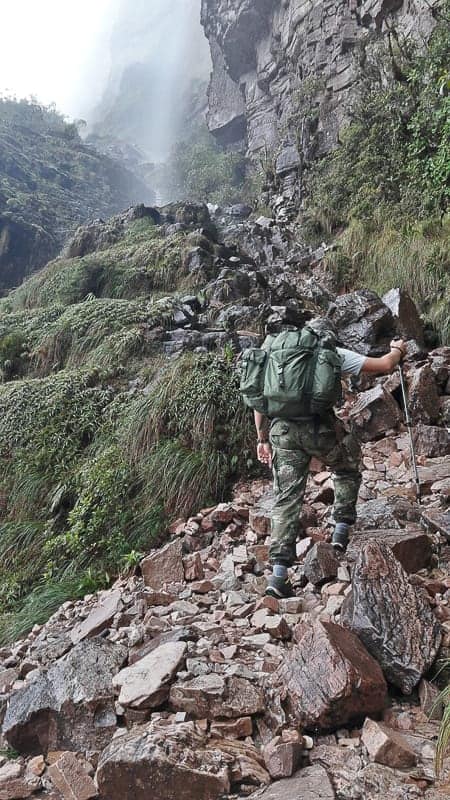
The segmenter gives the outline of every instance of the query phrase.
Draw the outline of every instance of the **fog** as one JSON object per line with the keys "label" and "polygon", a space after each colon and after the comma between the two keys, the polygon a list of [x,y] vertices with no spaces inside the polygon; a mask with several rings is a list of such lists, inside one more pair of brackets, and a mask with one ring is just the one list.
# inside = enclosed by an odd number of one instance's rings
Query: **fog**
{"label": "fog", "polygon": [[35,95],[39,101],[46,104],[55,103],[59,110],[71,117],[80,116],[96,96],[100,96],[110,71],[108,44],[117,12],[118,0],[79,0],[75,3],[67,3],[60,0],[23,0],[15,3],[2,3],[0,43],[0,92],[15,95],[20,98]]}
{"label": "fog", "polygon": [[102,100],[98,107],[86,115],[96,123],[96,132],[120,136],[138,145],[151,160],[160,161],[166,157],[175,140],[185,133],[189,115],[206,101],[206,83],[210,70],[209,47],[200,24],[200,0],[134,0],[130,14],[130,0],[121,0],[111,38],[110,53],[111,70]]}
{"label": "fog", "polygon": [[208,46],[200,25],[200,0],[79,0],[75,3],[66,3],[59,0],[25,0],[2,9],[2,22],[0,44],[0,91],[22,97],[33,95],[44,104],[54,103],[61,112],[72,118],[84,118],[97,133],[121,138],[140,147],[148,158],[159,161],[166,157],[173,143],[182,135],[191,106],[201,106],[210,67]]}

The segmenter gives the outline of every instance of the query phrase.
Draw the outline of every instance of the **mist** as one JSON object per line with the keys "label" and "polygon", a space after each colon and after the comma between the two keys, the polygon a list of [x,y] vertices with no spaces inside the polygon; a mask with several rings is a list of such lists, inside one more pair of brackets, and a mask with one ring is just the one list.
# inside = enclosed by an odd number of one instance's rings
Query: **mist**
{"label": "mist", "polygon": [[62,3],[58,0],[42,0],[37,4],[28,3],[25,15],[22,3],[2,10],[2,35],[0,53],[0,91],[20,98],[33,96],[46,105],[54,103],[58,110],[70,118],[82,118],[87,121],[89,132],[121,140],[138,147],[149,161],[160,162],[166,159],[174,143],[189,134],[191,122],[198,121],[206,107],[206,86],[210,70],[209,47],[200,24],[200,0],[80,0],[75,4]]}
{"label": "mist", "polygon": [[39,0],[39,3],[2,3],[2,19],[0,45],[0,92],[20,98],[35,96],[38,101],[47,105],[54,103],[61,112],[73,118],[78,116],[101,95],[111,69],[108,46],[118,8],[117,0],[79,0],[75,3],[63,3],[59,0]]}
{"label": "mist", "polygon": [[174,143],[188,132],[190,121],[199,116],[206,107],[206,86],[210,70],[210,58],[209,47],[200,24],[200,0],[151,0],[135,0],[131,6],[129,0],[120,0],[110,40],[108,57],[111,67],[101,101],[85,113],[91,130],[100,135],[116,137],[138,146],[150,161],[161,162],[167,157]]}

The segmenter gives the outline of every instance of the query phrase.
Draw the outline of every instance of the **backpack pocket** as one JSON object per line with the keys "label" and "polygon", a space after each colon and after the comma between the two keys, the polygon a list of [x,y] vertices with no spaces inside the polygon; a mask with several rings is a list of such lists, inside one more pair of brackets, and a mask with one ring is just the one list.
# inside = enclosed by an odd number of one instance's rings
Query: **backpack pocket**
{"label": "backpack pocket", "polygon": [[239,366],[240,372],[240,383],[239,390],[243,397],[244,402],[247,406],[263,413],[265,412],[266,408],[265,400],[263,395],[264,387],[264,380],[268,354],[267,351],[260,348],[248,348],[242,355]]}
{"label": "backpack pocket", "polygon": [[314,351],[308,348],[297,347],[293,348],[281,348],[277,350],[273,348],[270,353],[265,376],[264,389],[264,394],[268,401],[269,415],[290,418],[300,415],[305,412],[308,402],[308,388],[311,360]]}
{"label": "backpack pocket", "polygon": [[342,398],[341,377],[341,358],[335,350],[321,349],[318,354],[313,378],[311,394],[311,413],[320,415],[330,410]]}

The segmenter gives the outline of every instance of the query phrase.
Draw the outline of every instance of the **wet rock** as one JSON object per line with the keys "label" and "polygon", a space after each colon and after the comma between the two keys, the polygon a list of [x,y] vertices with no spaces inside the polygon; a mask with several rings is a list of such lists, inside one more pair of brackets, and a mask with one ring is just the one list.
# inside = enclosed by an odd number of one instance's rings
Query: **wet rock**
{"label": "wet rock", "polygon": [[416,307],[413,301],[406,291],[398,288],[392,289],[382,297],[382,301],[391,311],[396,323],[396,333],[402,338],[409,340],[415,340],[418,344],[423,345],[424,341],[423,336],[423,325]]}
{"label": "wet rock", "polygon": [[383,710],[386,701],[387,689],[380,667],[355,636],[338,625],[317,621],[312,627],[308,628],[298,644],[286,653],[275,677],[285,690],[287,710],[298,724],[308,730],[324,730],[336,728],[365,715],[378,713]]}
{"label": "wet rock", "polygon": [[184,582],[184,572],[182,555],[182,544],[180,539],[176,539],[148,556],[141,563],[141,567],[145,585],[155,590],[162,589],[166,583]]}
{"label": "wet rock", "polygon": [[118,700],[121,706],[137,709],[156,708],[162,704],[168,697],[170,683],[182,664],[186,653],[187,645],[183,642],[171,642],[166,644],[162,644],[145,657],[119,672],[113,679],[113,685],[116,689],[120,689],[120,694]]}
{"label": "wet rock", "polygon": [[404,569],[409,574],[415,573],[422,569],[429,567],[433,553],[431,538],[419,528],[411,529],[381,529],[353,531],[347,553],[347,558],[351,561],[356,561],[361,551],[370,540],[378,543],[387,545],[392,551]]}
{"label": "wet rock", "polygon": [[263,690],[244,678],[234,677],[227,678],[216,674],[207,674],[182,683],[177,683],[172,686],[170,692],[170,704],[176,710],[186,711],[198,719],[206,718],[210,719],[219,718],[238,718],[242,716],[261,713],[265,706]]}
{"label": "wet rock", "polygon": [[332,545],[324,542],[318,542],[312,548],[306,556],[304,563],[304,573],[307,579],[313,584],[318,586],[336,577],[339,566],[339,560],[337,559],[335,551]]}
{"label": "wet rock", "polygon": [[65,800],[90,800],[98,795],[96,786],[93,780],[88,773],[88,764],[77,757],[75,753],[71,752],[64,752],[55,763],[50,766],[48,770],[48,774],[54,787],[59,791]]}
{"label": "wet rock", "polygon": [[369,754],[370,760],[395,768],[402,769],[414,766],[417,761],[417,757],[414,751],[409,746],[407,741],[399,732],[394,730],[383,724],[368,718],[364,724],[362,734],[362,740]]}
{"label": "wet rock", "polygon": [[432,665],[436,657],[442,637],[439,624],[434,616],[423,592],[409,583],[407,574],[388,546],[371,540],[362,549],[353,572],[352,585],[353,589],[342,619],[360,639],[381,666],[387,679],[408,695]]}
{"label": "wet rock", "polygon": [[103,600],[94,608],[86,619],[74,627],[71,632],[71,639],[74,645],[90,636],[94,636],[109,627],[116,613],[122,609],[121,591],[114,591],[107,593]]}
{"label": "wet rock", "polygon": [[410,372],[407,377],[408,389],[408,400],[410,413],[413,423],[417,423],[421,422],[428,425],[437,421],[439,417],[440,405],[440,397],[435,375],[429,364],[427,364]]}
{"label": "wet rock", "polygon": [[352,407],[349,415],[362,441],[366,442],[374,440],[380,437],[395,426],[402,418],[400,407],[390,393],[385,390],[381,385],[377,384],[375,387],[359,394],[357,402]]}
{"label": "wet rock", "polygon": [[214,800],[230,790],[228,759],[221,751],[206,747],[206,737],[191,723],[183,723],[176,725],[162,725],[158,727],[151,724],[134,728],[130,731],[116,737],[101,755],[96,776],[100,795],[103,800],[123,800],[129,796],[137,800],[148,800],[150,786],[152,796],[166,800]]}
{"label": "wet rock", "polygon": [[395,321],[391,311],[374,292],[367,290],[360,290],[349,294],[342,295],[336,299],[329,315],[339,331],[340,338],[345,347],[367,355],[381,355],[386,351],[395,331]]}
{"label": "wet rock", "polygon": [[3,733],[10,745],[20,753],[33,755],[61,749],[100,750],[107,745],[116,728],[116,720],[112,682],[113,675],[120,669],[127,655],[126,648],[99,638],[82,641],[46,672],[40,672],[36,679],[13,694],[10,699],[3,726]]}
{"label": "wet rock", "polygon": [[431,458],[450,455],[450,436],[447,428],[419,424],[414,428],[413,436],[416,453]]}
{"label": "wet rock", "polygon": [[278,781],[272,786],[266,789],[260,796],[261,800],[301,800],[331,800],[335,800],[335,793],[329,777],[325,769],[317,764],[298,771],[293,777]]}

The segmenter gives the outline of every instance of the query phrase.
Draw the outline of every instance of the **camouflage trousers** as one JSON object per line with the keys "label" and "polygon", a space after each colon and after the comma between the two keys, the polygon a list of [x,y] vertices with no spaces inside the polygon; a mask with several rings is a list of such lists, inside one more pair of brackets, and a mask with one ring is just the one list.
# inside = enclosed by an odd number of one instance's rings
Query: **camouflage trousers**
{"label": "camouflage trousers", "polygon": [[273,451],[273,470],[275,502],[272,511],[270,561],[290,565],[294,562],[296,554],[296,541],[300,526],[300,513],[308,476],[311,457],[316,456],[331,468],[334,485],[334,521],[352,524],[356,521],[356,505],[361,479],[361,453],[359,443],[354,435],[346,432],[340,420],[332,415],[315,423],[313,419],[290,421],[278,419],[273,420],[270,431],[270,440]]}

